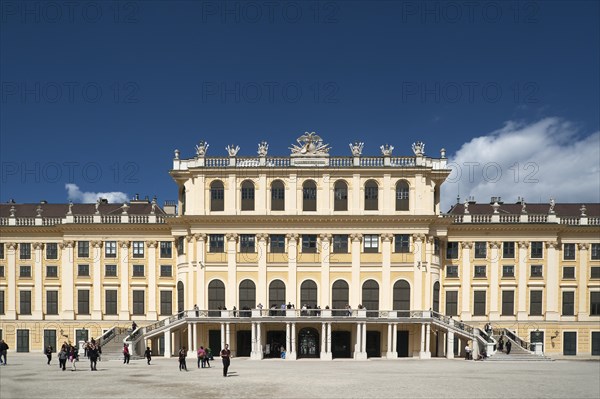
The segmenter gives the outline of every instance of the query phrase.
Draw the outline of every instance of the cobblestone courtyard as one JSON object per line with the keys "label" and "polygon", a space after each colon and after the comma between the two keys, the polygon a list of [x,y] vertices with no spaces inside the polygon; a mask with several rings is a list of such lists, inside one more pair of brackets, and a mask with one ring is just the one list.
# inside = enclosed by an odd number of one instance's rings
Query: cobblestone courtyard
{"label": "cobblestone courtyard", "polygon": [[98,362],[98,372],[90,372],[88,361],[77,362],[77,372],[59,370],[56,357],[48,367],[44,355],[11,353],[9,357],[9,366],[0,366],[0,398],[78,398],[82,397],[97,398],[111,397],[184,398],[210,397],[223,398],[235,397],[272,398],[403,398],[411,397],[480,398],[600,398],[600,361],[510,362],[478,362],[440,359],[424,360],[409,359],[397,360],[372,360],[359,362],[350,360],[327,362],[316,360],[303,360],[287,362],[279,360],[252,361],[247,359],[233,359],[229,378],[223,378],[221,363],[216,358],[211,369],[197,369],[195,362],[188,361],[188,372],[179,372],[177,359],[155,358],[150,367],[142,360],[133,361],[127,366],[116,360]]}

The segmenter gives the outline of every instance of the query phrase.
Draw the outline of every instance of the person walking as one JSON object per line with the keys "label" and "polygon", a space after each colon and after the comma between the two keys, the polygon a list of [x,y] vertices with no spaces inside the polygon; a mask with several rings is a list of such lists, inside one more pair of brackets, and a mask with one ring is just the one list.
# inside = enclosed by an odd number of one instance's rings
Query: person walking
{"label": "person walking", "polygon": [[205,368],[205,362],[206,352],[203,347],[201,345],[197,352],[198,366],[198,368],[203,367],[201,368]]}
{"label": "person walking", "polygon": [[227,378],[228,369],[230,365],[231,352],[229,349],[229,345],[225,343],[225,348],[221,350],[220,355],[222,359],[223,365],[223,376]]}
{"label": "person walking", "polygon": [[178,356],[179,362],[179,369],[180,371],[184,370],[187,371],[186,358],[186,349],[187,348],[183,347],[179,350]]}
{"label": "person walking", "polygon": [[3,340],[0,340],[0,364],[3,365],[7,365],[7,351],[9,348],[8,344]]}
{"label": "person walking", "polygon": [[66,369],[66,363],[69,355],[68,354],[67,349],[65,345],[64,344],[61,348],[60,352],[58,354],[59,364],[59,368],[61,368],[64,372]]}
{"label": "person walking", "polygon": [[511,350],[512,344],[508,339],[505,346],[506,346],[506,354],[509,355]]}
{"label": "person walking", "polygon": [[123,364],[129,364],[130,359],[130,355],[129,348],[128,344],[124,344],[123,349],[123,353],[124,359]]}
{"label": "person walking", "polygon": [[147,347],[146,352],[145,350],[144,356],[147,360],[147,365],[150,365],[151,360],[152,352],[150,348],[151,347]]}
{"label": "person walking", "polygon": [[205,354],[206,352],[205,359],[206,363],[209,369],[211,367],[210,364],[210,360],[214,360],[213,359],[212,349],[208,347],[206,348],[205,349]]}
{"label": "person walking", "polygon": [[76,366],[75,364],[77,360],[78,354],[76,349],[75,346],[71,346],[69,352],[69,360],[71,364],[71,371],[76,371]]}
{"label": "person walking", "polygon": [[49,346],[45,349],[45,354],[47,357],[47,365],[50,365],[52,358],[52,353],[53,349],[51,345],[47,345]]}
{"label": "person walking", "polygon": [[97,361],[99,357],[99,348],[94,339],[93,338],[89,344],[88,343],[88,348],[87,352],[90,363],[91,371],[97,371]]}

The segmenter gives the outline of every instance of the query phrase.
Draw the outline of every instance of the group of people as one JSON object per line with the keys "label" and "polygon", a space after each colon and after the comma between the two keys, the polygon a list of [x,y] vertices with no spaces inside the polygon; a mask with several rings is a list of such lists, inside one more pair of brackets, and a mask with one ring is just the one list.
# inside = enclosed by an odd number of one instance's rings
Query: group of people
{"label": "group of people", "polygon": [[200,345],[200,347],[197,351],[197,364],[198,368],[206,368],[206,367],[210,368],[210,360],[214,360],[211,348],[207,347],[207,349]]}
{"label": "group of people", "polygon": [[498,351],[503,352],[505,348],[506,354],[509,355],[511,351],[512,345],[511,341],[507,338],[505,342],[505,337],[503,334],[498,341],[497,348]]}
{"label": "group of people", "polygon": [[[200,347],[197,352],[198,364],[198,368],[203,368],[207,367],[210,368],[210,361],[213,360],[212,349],[201,346]],[[228,373],[228,369],[230,365],[231,353],[230,349],[228,344],[225,344],[225,348],[220,351],[220,356],[222,360],[223,366],[223,376],[227,377]],[[187,371],[187,365],[186,361],[187,353],[186,347],[181,347],[178,353],[179,371]],[[150,349],[148,347],[147,351]]]}

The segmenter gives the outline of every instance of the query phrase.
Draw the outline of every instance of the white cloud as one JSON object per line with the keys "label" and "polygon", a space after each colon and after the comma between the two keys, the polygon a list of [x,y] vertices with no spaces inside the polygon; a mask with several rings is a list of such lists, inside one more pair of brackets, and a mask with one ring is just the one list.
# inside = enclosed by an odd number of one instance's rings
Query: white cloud
{"label": "white cloud", "polygon": [[443,193],[442,211],[446,212],[455,201],[459,191],[462,203],[468,196],[474,196],[477,202],[489,202],[491,196],[501,196],[504,202],[516,202],[519,196],[524,197],[526,202],[547,202],[551,196],[558,202],[600,202],[600,131],[583,137],[577,127],[570,122],[557,118],[546,118],[531,124],[524,124],[512,121],[506,122],[504,127],[481,137],[477,137],[466,143],[448,160],[453,171],[442,187]]}
{"label": "white cloud", "polygon": [[128,194],[121,192],[82,192],[79,187],[75,184],[66,184],[65,187],[67,191],[68,195],[68,200],[78,203],[95,203],[98,198],[103,198],[107,199],[109,203],[122,203],[128,201]]}

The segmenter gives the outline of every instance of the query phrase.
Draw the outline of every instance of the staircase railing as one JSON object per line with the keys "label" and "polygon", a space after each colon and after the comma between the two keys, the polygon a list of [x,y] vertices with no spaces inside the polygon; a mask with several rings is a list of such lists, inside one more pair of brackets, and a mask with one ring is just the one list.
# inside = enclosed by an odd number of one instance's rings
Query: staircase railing
{"label": "staircase railing", "polygon": [[118,335],[123,333],[127,330],[125,328],[116,326],[113,326],[112,328],[108,330],[98,338],[96,340],[97,344],[101,347],[102,347],[107,344],[111,341]]}
{"label": "staircase railing", "polygon": [[138,327],[123,339],[123,343],[129,344],[130,349],[130,353],[135,356],[135,354],[139,356],[142,352],[139,347],[139,343],[143,341],[144,332],[145,328],[143,327]]}
{"label": "staircase railing", "polygon": [[444,324],[452,327],[455,329],[460,330],[471,336],[476,335],[473,327],[460,321],[455,320],[451,317],[447,316],[435,311],[431,311],[431,317],[440,321]]}
{"label": "staircase railing", "polygon": [[533,345],[517,336],[514,332],[506,328],[502,329],[504,335],[506,336],[522,348],[528,351],[533,352],[534,350]]}

